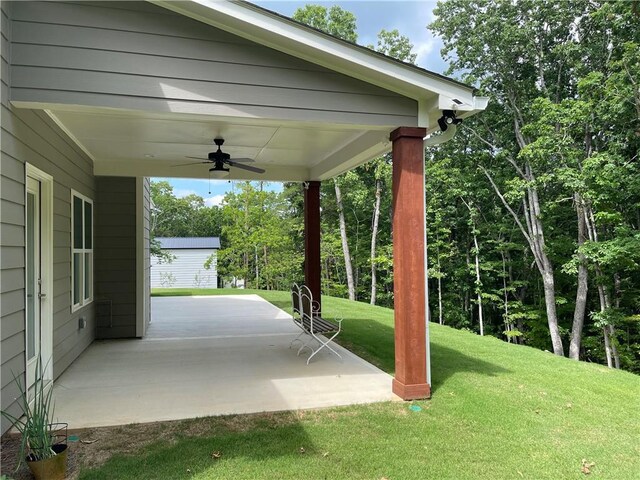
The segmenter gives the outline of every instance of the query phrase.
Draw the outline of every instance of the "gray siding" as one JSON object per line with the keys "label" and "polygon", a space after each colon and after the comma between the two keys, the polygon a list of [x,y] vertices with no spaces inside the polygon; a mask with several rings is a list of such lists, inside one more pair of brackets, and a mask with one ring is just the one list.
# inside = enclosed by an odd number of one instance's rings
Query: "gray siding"
{"label": "gray siding", "polygon": [[418,104],[413,100],[251,42],[223,31],[144,2],[94,2],[76,3],[18,2],[14,7],[15,15],[12,63],[11,99],[21,101],[85,105],[169,112],[268,117],[280,119],[378,125],[416,125]]}
{"label": "gray siding", "polygon": [[[56,379],[68,366],[93,340],[95,327],[93,303],[71,314],[70,230],[71,226],[70,188],[74,189],[91,198],[95,198],[95,190],[92,161],[42,112],[16,109],[9,105],[8,88],[9,69],[7,60],[11,50],[12,25],[9,21],[15,4],[1,2],[2,35],[1,42],[1,106],[0,219],[1,225],[0,252],[1,307],[0,312],[1,370],[1,408],[17,414],[15,399],[17,392],[12,382],[13,374],[24,375],[24,360],[25,294],[24,287],[25,165],[26,161],[53,176],[53,291],[49,297],[53,303],[53,374]],[[86,329],[78,329],[78,317],[84,317],[88,324]],[[4,432],[9,425],[3,417],[0,431]]]}
{"label": "gray siding", "polygon": [[138,190],[137,194],[140,200],[139,211],[138,239],[137,250],[139,255],[138,262],[139,276],[137,286],[143,292],[138,297],[137,301],[139,302],[138,315],[139,315],[137,336],[144,337],[148,326],[150,322],[150,308],[151,304],[150,297],[151,290],[150,279],[151,268],[150,259],[150,236],[151,214],[150,180],[147,176],[138,180],[137,185]]}
{"label": "gray siding", "polygon": [[112,322],[111,326],[99,321],[97,331],[97,338],[136,337],[136,316],[137,312],[136,285],[136,177],[96,177],[97,191],[97,199],[95,209],[95,281],[96,301],[110,300],[112,307]]}

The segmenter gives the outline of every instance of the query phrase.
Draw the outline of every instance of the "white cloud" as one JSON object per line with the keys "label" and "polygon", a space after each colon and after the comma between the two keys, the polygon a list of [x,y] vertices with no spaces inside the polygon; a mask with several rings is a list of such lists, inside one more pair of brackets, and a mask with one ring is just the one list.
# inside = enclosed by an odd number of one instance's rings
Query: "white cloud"
{"label": "white cloud", "polygon": [[209,207],[216,206],[220,206],[222,203],[224,199],[224,195],[214,195],[214,196],[207,198],[204,199],[204,201],[205,205]]}
{"label": "white cloud", "polygon": [[195,190],[174,188],[173,193],[176,198],[183,198],[189,195],[198,193]]}
{"label": "white cloud", "polygon": [[414,46],[413,52],[417,54],[416,63],[419,65],[426,65],[429,63],[427,60],[433,52],[436,44],[435,40],[432,38],[426,41],[418,43]]}

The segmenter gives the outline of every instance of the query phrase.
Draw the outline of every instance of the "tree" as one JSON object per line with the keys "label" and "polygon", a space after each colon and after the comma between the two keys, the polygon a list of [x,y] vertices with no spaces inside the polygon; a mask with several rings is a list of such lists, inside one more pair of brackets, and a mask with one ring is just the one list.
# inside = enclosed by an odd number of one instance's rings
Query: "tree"
{"label": "tree", "polygon": [[410,42],[409,38],[403,35],[396,29],[389,31],[383,29],[377,35],[378,39],[376,48],[372,45],[368,45],[368,48],[375,50],[383,54],[401,61],[413,64],[414,65],[418,55],[412,52],[414,45]]}
{"label": "tree", "polygon": [[[338,6],[333,6],[329,9],[319,5],[308,5],[298,8],[291,17],[295,20],[308,25],[342,39],[353,43],[357,42],[356,20],[354,15]],[[338,179],[333,179],[340,231],[348,289],[348,296],[351,301],[356,299],[356,291],[352,262],[347,235],[347,231],[342,200],[342,195]]]}
{"label": "tree", "polygon": [[292,16],[293,19],[299,22],[310,26],[316,29],[330,34],[334,36],[353,43],[357,42],[356,23],[356,18],[352,13],[336,5],[329,8],[319,5],[309,4],[305,6],[297,9]]}
{"label": "tree", "polygon": [[496,172],[485,162],[479,166],[507,211],[513,218],[530,248],[543,283],[548,326],[554,353],[563,356],[564,350],[558,322],[556,299],[556,283],[554,266],[548,254],[546,227],[543,213],[545,199],[542,195],[550,192],[545,188],[550,165],[547,157],[530,155],[525,149],[532,141],[525,128],[530,121],[531,103],[537,97],[559,99],[572,90],[569,80],[572,66],[570,60],[571,49],[555,48],[560,38],[571,44],[571,34],[575,31],[577,19],[585,15],[580,2],[564,2],[561,9],[551,3],[528,1],[513,3],[458,0],[438,4],[434,12],[438,18],[430,25],[444,40],[444,53],[449,55],[451,70],[467,70],[464,76],[467,81],[480,84],[481,88],[492,95],[494,101],[493,114],[484,115],[480,127],[474,130],[478,140],[484,144],[489,158],[507,162],[513,170],[512,176],[501,187],[496,180]]}
{"label": "tree", "polygon": [[[573,280],[576,290],[570,341],[570,357],[580,356],[585,314],[591,305],[588,294],[590,281],[596,287],[598,308],[590,314],[601,330],[607,364],[619,363],[618,341],[615,326],[625,317],[617,314],[614,298],[624,305],[624,278],[637,273],[628,261],[635,257],[627,248],[635,242],[638,225],[637,207],[631,215],[629,206],[637,206],[636,172],[631,172],[638,154],[639,74],[639,44],[640,20],[629,3],[567,1],[560,4],[538,0],[510,2],[453,0],[438,4],[431,28],[443,38],[452,71],[460,71],[465,81],[473,83],[493,98],[489,110],[462,125],[476,140],[463,148],[479,169],[527,243],[543,285],[548,329],[555,354],[563,354],[561,314],[569,309],[564,294]],[[506,291],[517,292],[505,281],[512,278],[506,255],[503,259],[504,316],[513,318],[514,310],[509,307]],[[534,333],[535,317],[528,317],[530,335]],[[520,307],[527,306],[522,295],[518,300]]]}
{"label": "tree", "polygon": [[220,273],[228,277],[244,279],[246,287],[285,290],[289,288],[292,280],[300,276],[302,261],[295,225],[297,219],[293,216],[288,204],[285,192],[274,192],[265,189],[263,182],[240,182],[236,191],[226,193],[222,210],[223,222],[222,230],[226,239],[224,247],[219,251],[218,266]]}

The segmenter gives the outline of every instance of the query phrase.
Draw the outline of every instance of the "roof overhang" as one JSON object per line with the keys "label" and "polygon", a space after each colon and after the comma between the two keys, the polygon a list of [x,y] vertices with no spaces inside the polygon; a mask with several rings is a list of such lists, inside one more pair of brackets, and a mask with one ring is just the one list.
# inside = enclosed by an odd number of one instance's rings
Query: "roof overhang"
{"label": "roof overhang", "polygon": [[[101,36],[100,26],[86,26],[87,12],[68,23],[75,34],[55,37],[39,25],[56,5],[67,10],[82,7],[83,2],[46,4],[42,13],[37,5],[22,12],[25,19],[15,30],[28,27],[45,33],[35,40],[28,29],[21,32],[29,40],[13,53],[10,101],[14,107],[44,111],[94,161],[94,175],[122,176],[208,178],[210,165],[190,161],[187,157],[206,158],[215,137],[225,138],[223,150],[233,158],[250,158],[266,172],[262,175],[235,167],[230,170],[229,180],[301,181],[329,179],[390,151],[389,134],[398,127],[426,127],[429,134],[435,132],[444,110],[454,110],[461,119],[485,109],[488,99],[476,96],[472,87],[334,37],[247,2],[214,0],[169,1],[149,0],[154,7],[142,4],[124,9],[115,6],[109,21],[122,23]],[[260,50],[259,59],[211,55],[227,48],[220,45],[234,45],[232,53]],[[127,27],[134,36],[113,38]],[[136,23],[140,17],[152,24],[151,30]],[[187,32],[199,29],[201,37],[192,39]],[[272,54],[277,63],[259,63]],[[210,39],[202,24],[213,26]],[[259,81],[250,76],[258,65]],[[228,43],[215,39],[228,37],[237,35]],[[95,9],[111,9],[108,1]],[[169,31],[173,23],[181,25],[175,32]],[[156,25],[149,18],[160,18],[163,23]],[[233,74],[226,71],[227,65],[234,65]],[[74,48],[84,54],[69,54]]]}

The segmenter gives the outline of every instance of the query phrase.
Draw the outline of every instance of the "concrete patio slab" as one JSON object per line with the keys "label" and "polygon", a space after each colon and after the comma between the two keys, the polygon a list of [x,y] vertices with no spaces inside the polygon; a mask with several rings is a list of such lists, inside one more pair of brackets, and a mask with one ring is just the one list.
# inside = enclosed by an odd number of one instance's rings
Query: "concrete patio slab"
{"label": "concrete patio slab", "polygon": [[335,345],[343,360],[326,351],[320,352],[308,366],[306,351],[297,357],[295,348],[289,348],[290,341],[300,333],[289,315],[256,295],[185,297],[153,297],[152,302],[152,321],[145,339],[98,341],[91,345],[54,384],[56,418],[69,423],[70,428],[92,427],[179,419],[215,415],[303,409],[397,400],[391,391],[391,377],[345,349]]}

